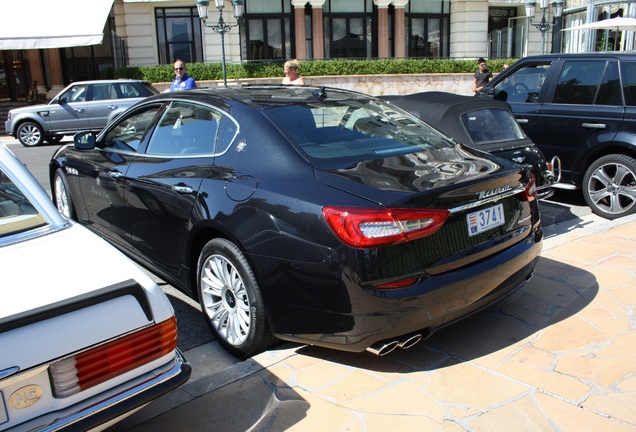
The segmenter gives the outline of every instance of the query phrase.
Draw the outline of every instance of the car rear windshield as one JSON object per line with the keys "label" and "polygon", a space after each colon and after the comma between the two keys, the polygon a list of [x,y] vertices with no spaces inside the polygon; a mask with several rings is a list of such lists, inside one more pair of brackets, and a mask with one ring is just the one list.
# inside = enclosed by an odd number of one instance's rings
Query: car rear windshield
{"label": "car rear windshield", "polygon": [[27,197],[11,179],[8,174],[0,168],[0,238],[30,230],[47,224],[44,217],[30,201]]}
{"label": "car rear windshield", "polygon": [[463,124],[474,143],[478,145],[508,141],[514,141],[524,139],[525,135],[521,128],[512,114],[508,111],[501,109],[479,109],[468,113],[464,113],[461,118]]}
{"label": "car rear windshield", "polygon": [[355,100],[335,100],[312,103],[277,106],[265,110],[265,114],[286,137],[295,146],[311,160],[315,162],[328,162],[346,160],[364,160],[418,152],[424,150],[441,149],[450,147],[454,145],[450,140],[418,119],[379,101],[357,99]]}

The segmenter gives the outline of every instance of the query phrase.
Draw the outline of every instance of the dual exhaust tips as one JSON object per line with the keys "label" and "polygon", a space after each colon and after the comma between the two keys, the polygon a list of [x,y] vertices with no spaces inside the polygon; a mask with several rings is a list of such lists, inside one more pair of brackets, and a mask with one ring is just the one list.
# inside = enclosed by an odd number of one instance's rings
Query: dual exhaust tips
{"label": "dual exhaust tips", "polygon": [[404,336],[401,340],[396,339],[392,340],[390,339],[377,342],[366,349],[369,352],[375,355],[383,356],[389,353],[398,348],[403,349],[407,349],[412,347],[422,340],[423,336],[421,333],[415,333]]}

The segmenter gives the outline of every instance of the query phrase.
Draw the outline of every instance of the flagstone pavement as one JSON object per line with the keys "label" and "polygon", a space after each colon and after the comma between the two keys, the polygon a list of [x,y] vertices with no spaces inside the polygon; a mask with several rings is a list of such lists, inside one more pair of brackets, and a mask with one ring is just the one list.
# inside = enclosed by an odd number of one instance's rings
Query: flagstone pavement
{"label": "flagstone pavement", "polygon": [[351,431],[355,432],[390,431],[636,431],[636,216],[610,221],[591,216],[561,226],[555,225],[546,231],[543,252],[534,277],[524,288],[489,309],[437,333],[408,350],[397,350],[381,358],[368,353],[353,354],[287,343],[241,363],[227,354],[214,342],[185,352],[194,369],[189,382],[110,429],[137,431]]}

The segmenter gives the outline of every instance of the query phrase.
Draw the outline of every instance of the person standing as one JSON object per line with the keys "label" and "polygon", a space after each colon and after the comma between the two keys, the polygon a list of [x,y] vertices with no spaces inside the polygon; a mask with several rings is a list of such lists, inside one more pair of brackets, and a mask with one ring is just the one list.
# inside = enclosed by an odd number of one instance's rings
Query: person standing
{"label": "person standing", "polygon": [[178,91],[188,90],[197,88],[195,80],[186,73],[186,64],[182,60],[178,59],[174,62],[174,69],[176,77],[174,81],[171,83],[170,90],[171,92]]}
{"label": "person standing", "polygon": [[298,75],[298,71],[299,63],[297,60],[290,60],[284,63],[284,70],[285,76],[282,81],[282,84],[304,85],[304,79]]}
{"label": "person standing", "polygon": [[474,93],[476,93],[480,90],[489,82],[493,79],[492,71],[486,68],[488,67],[484,58],[478,58],[478,64],[479,68],[475,72],[474,77],[475,77],[474,81],[473,88]]}

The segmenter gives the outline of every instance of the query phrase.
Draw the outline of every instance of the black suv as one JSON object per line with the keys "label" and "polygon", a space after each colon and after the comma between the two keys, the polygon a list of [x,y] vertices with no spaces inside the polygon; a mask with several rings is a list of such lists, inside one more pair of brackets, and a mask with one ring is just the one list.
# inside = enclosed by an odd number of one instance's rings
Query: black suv
{"label": "black suv", "polygon": [[559,156],[562,162],[562,180],[556,187],[582,188],[585,200],[595,214],[612,220],[636,212],[636,55],[615,53],[586,53],[582,54],[551,54],[523,58],[491,81],[478,96],[489,96],[509,103],[517,120],[530,138],[543,152],[547,158]]}

